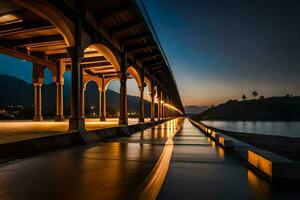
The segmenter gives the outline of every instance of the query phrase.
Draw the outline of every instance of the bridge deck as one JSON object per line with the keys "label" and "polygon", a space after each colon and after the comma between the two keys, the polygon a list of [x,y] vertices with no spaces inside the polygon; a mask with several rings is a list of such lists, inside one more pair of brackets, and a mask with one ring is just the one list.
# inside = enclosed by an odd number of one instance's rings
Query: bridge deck
{"label": "bridge deck", "polygon": [[[135,134],[130,137],[112,139],[106,142],[90,146],[84,146],[67,149],[45,154],[39,156],[16,161],[0,165],[0,199],[45,199],[75,199],[81,199],[128,199],[140,189],[148,185],[143,184],[161,161],[163,168],[168,170],[165,181],[163,176],[156,176],[160,181],[164,181],[157,199],[266,199],[272,198],[295,199],[299,196],[299,192],[295,191],[282,192],[277,189],[275,193],[268,183],[254,174],[245,167],[232,155],[226,153],[207,140],[207,138],[186,119],[183,124],[183,128],[174,138],[173,135],[178,127],[176,119]],[[174,151],[170,156],[162,157],[168,147]],[[165,162],[160,158],[171,159],[171,163]]]}
{"label": "bridge deck", "polygon": [[[116,139],[95,145],[76,147],[45,154],[35,157],[16,161],[6,164],[0,166],[0,199],[20,199],[24,200],[41,199],[45,200],[50,199],[70,199],[74,200],[105,199],[127,199],[138,187],[153,168],[159,158],[164,147],[163,143],[174,133],[176,124],[170,121],[151,129],[151,128],[135,134],[131,137]],[[154,142],[159,142],[159,145],[153,145]]]}
{"label": "bridge deck", "polygon": [[[205,136],[187,120],[185,120],[182,131],[177,134],[173,139],[175,145],[173,151],[170,167],[166,178],[158,199],[271,199],[276,198],[289,199],[298,198],[300,192],[290,190],[283,192],[277,189],[276,194],[272,189],[269,183],[256,175],[239,161],[237,157],[226,152],[217,146]],[[286,190],[285,187],[280,189]]]}
{"label": "bridge deck", "polygon": [[[0,144],[8,143],[23,140],[30,139],[47,136],[55,134],[63,134],[67,132],[68,128],[68,121],[66,120],[63,122],[46,121],[40,122],[35,122],[23,120],[18,121],[0,121]],[[86,119],[86,130],[93,130],[119,126],[118,125],[118,118],[108,118],[106,122],[100,122],[99,119]],[[138,124],[138,119],[134,118],[128,120],[129,124]],[[145,121],[149,121],[149,119],[145,119]]]}

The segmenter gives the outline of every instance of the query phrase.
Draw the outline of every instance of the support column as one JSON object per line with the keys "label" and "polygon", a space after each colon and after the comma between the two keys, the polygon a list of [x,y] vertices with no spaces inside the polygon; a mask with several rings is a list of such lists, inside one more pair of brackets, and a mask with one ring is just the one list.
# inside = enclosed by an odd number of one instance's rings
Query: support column
{"label": "support column", "polygon": [[120,80],[120,112],[119,121],[119,125],[128,125],[127,107],[127,88],[126,84],[127,82],[127,78],[126,73],[124,74],[122,74]]}
{"label": "support column", "polygon": [[161,93],[158,93],[158,111],[157,109],[158,115],[158,121],[162,120],[161,119],[161,104],[162,106],[161,97]]}
{"label": "support column", "polygon": [[164,96],[162,92],[161,93],[161,112],[160,110],[161,114],[161,119],[164,119]]}
{"label": "support column", "polygon": [[128,125],[128,121],[127,104],[127,56],[126,49],[124,49],[124,53],[121,56],[121,66],[120,81],[120,110],[119,121],[119,125]]}
{"label": "support column", "polygon": [[81,106],[81,114],[82,118],[85,118],[85,95],[86,87],[83,87],[82,90],[82,95],[81,99],[82,97]]}
{"label": "support column", "polygon": [[63,96],[64,78],[63,73],[64,75],[65,69],[65,65],[64,67],[61,60],[57,60],[56,63],[56,81],[55,79],[56,85],[56,112],[55,121],[64,121],[64,115]]}
{"label": "support column", "polygon": [[106,121],[106,93],[105,89],[102,89],[98,92],[100,92],[100,107],[99,105],[100,109],[100,121]]}
{"label": "support column", "polygon": [[84,105],[83,98],[84,94],[82,84],[82,69],[80,65],[81,58],[83,57],[83,53],[82,49],[78,46],[68,48],[71,59],[71,112],[71,116],[69,120],[69,130],[73,130],[84,131],[85,129],[85,122],[83,117],[84,113]]}
{"label": "support column", "polygon": [[165,117],[165,112],[164,101],[162,101],[162,107],[161,105],[162,110],[161,114],[162,112],[162,114],[161,118],[164,119]]}
{"label": "support column", "polygon": [[142,86],[143,87],[139,87],[140,93],[140,105],[139,118],[139,122],[142,123],[144,122],[144,87]]}
{"label": "support column", "polygon": [[63,84],[61,83],[56,83],[56,112],[55,121],[64,121],[63,108]]}
{"label": "support column", "polygon": [[155,104],[154,100],[155,96],[154,92],[154,88],[152,85],[151,90],[151,94],[150,92],[151,100],[151,105],[150,109],[151,115],[151,121],[155,121]]}
{"label": "support column", "polygon": [[42,84],[38,83],[33,83],[34,87],[34,116],[33,121],[43,121],[42,112]]}
{"label": "support column", "polygon": [[86,1],[75,1],[76,6],[79,11],[78,16],[75,22],[74,34],[75,38],[74,37],[75,42],[74,46],[68,48],[69,57],[71,58],[71,115],[69,121],[69,130],[76,130],[81,132],[85,130],[85,121],[83,117],[82,109],[83,105],[82,106],[83,98],[83,88],[82,84],[83,74],[83,70],[80,65],[81,59],[83,58],[84,52],[82,48],[82,29],[83,19],[86,14],[86,8],[87,4]]}

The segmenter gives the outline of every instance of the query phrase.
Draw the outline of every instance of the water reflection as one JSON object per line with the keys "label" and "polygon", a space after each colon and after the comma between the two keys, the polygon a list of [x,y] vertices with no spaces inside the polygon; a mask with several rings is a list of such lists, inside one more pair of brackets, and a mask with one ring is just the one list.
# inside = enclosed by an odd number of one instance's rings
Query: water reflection
{"label": "water reflection", "polygon": [[250,170],[247,171],[248,184],[250,187],[252,194],[252,196],[256,196],[265,197],[264,199],[269,199],[266,197],[269,197],[270,193],[270,184],[266,181],[258,177],[255,173]]}
{"label": "water reflection", "polygon": [[220,159],[223,159],[224,157],[224,150],[222,148],[218,147],[218,154]]}
{"label": "water reflection", "polygon": [[272,121],[271,122],[265,121],[260,122],[252,121],[224,121],[204,120],[206,121],[201,121],[206,125],[226,130],[231,131],[262,134],[277,135],[279,135],[293,137],[300,137],[300,122],[296,122]]}

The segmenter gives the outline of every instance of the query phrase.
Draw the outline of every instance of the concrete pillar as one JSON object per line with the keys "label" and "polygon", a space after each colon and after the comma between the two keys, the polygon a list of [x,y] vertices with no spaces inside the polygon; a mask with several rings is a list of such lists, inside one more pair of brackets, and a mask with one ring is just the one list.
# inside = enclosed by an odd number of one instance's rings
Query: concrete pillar
{"label": "concrete pillar", "polygon": [[105,89],[101,89],[99,92],[100,92],[100,103],[99,108],[100,106],[100,121],[106,121],[106,93]]}
{"label": "concrete pillar", "polygon": [[124,74],[122,74],[120,80],[120,112],[119,121],[119,125],[128,125],[127,107],[127,85],[126,87],[127,82],[127,78],[126,73]]}
{"label": "concrete pillar", "polygon": [[152,86],[150,95],[151,99],[151,105],[150,109],[151,117],[151,121],[155,121],[155,104],[154,100],[155,96],[154,91],[154,86],[153,88]]}
{"label": "concrete pillar", "polygon": [[68,50],[70,55],[71,61],[71,112],[71,116],[69,120],[69,130],[73,130],[84,131],[85,129],[85,122],[83,117],[84,113],[83,111],[84,107],[83,96],[84,96],[82,84],[82,73],[83,73],[82,69],[80,65],[81,58],[83,57],[83,51],[79,46],[69,47]]}
{"label": "concrete pillar", "polygon": [[158,111],[157,109],[158,117],[158,121],[161,120],[161,104],[162,106],[161,98],[161,94],[158,94]]}
{"label": "concrete pillar", "polygon": [[83,87],[82,91],[82,95],[81,93],[82,96],[81,107],[81,114],[82,118],[85,118],[85,95],[86,87]]}
{"label": "concrete pillar", "polygon": [[140,88],[139,86],[140,96],[140,102],[139,117],[139,122],[142,123],[144,122],[144,88],[142,85]]}
{"label": "concrete pillar", "polygon": [[38,83],[33,83],[34,87],[34,116],[33,121],[43,121],[42,112],[42,84]]}
{"label": "concrete pillar", "polygon": [[165,114],[164,101],[162,101],[162,106],[161,107],[162,109],[161,114],[162,112],[161,118],[164,119],[165,118]]}
{"label": "concrete pillar", "polygon": [[55,121],[64,121],[63,106],[63,84],[61,83],[56,83],[56,112]]}
{"label": "concrete pillar", "polygon": [[168,116],[168,108],[166,104],[165,105],[165,117],[167,120]]}

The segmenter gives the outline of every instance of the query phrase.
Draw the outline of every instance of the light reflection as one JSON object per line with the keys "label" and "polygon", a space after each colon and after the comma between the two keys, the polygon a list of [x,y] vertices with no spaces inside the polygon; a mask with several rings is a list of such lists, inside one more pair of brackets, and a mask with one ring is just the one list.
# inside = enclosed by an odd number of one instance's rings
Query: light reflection
{"label": "light reflection", "polygon": [[[165,123],[161,126],[164,128],[159,130],[165,132],[166,132],[168,138],[166,142],[163,150],[158,161],[155,165],[151,172],[139,187],[133,197],[133,199],[148,200],[152,199],[156,199],[157,196],[159,192],[167,174],[171,159],[174,146],[173,138],[178,131],[180,127],[183,120],[183,119],[179,118],[181,119],[176,119],[169,122]],[[160,126],[157,127],[160,128]]]}
{"label": "light reflection", "polygon": [[221,159],[225,158],[224,157],[224,150],[223,149],[219,147],[218,150],[218,154]]}
{"label": "light reflection", "polygon": [[247,170],[247,177],[248,183],[251,188],[253,191],[253,193],[257,194],[258,190],[260,193],[264,193],[267,197],[270,192],[270,184],[265,181],[259,178],[255,173],[250,170]]}

